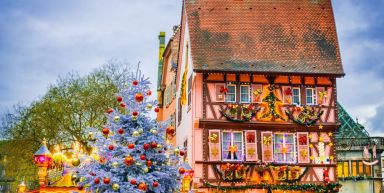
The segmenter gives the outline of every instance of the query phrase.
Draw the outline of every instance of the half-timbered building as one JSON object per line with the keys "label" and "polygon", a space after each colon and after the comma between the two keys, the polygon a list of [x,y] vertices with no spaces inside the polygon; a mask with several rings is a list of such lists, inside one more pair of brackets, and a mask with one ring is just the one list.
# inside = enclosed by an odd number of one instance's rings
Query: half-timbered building
{"label": "half-timbered building", "polygon": [[[173,49],[174,42],[169,43],[159,65],[159,82],[162,86],[158,88],[160,107],[158,117],[162,120],[169,118],[172,113],[165,114],[161,112],[174,107],[175,127],[174,143],[187,149],[186,159],[194,170],[193,188],[201,192],[236,190],[252,190],[252,192],[263,192],[277,190],[304,191],[314,192],[323,191],[338,192],[335,144],[335,133],[339,127],[338,118],[336,79],[344,76],[339,50],[331,0],[266,0],[183,0],[181,23],[171,40],[177,39],[177,48]],[[173,95],[169,94],[168,87],[174,82]],[[175,71],[165,76],[165,71],[170,69]],[[172,55],[172,49],[178,53]]]}

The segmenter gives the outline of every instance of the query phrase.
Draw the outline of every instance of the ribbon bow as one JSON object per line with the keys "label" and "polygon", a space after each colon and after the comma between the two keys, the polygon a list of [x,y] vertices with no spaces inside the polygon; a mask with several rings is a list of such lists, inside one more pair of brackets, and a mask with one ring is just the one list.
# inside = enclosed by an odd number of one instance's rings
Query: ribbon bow
{"label": "ribbon bow", "polygon": [[229,149],[230,152],[235,153],[237,151],[237,147],[235,144],[234,146],[230,146]]}
{"label": "ribbon bow", "polygon": [[263,143],[266,145],[270,145],[271,143],[271,136],[266,137],[265,135],[263,138]]}
{"label": "ribbon bow", "polygon": [[327,95],[327,91],[320,91],[319,94],[319,98],[321,102],[323,99],[323,98],[327,98],[328,96]]}
{"label": "ribbon bow", "polygon": [[223,86],[220,88],[220,92],[226,94],[228,91],[229,90],[225,87]]}
{"label": "ribbon bow", "polygon": [[261,89],[258,89],[254,91],[253,94],[257,96],[260,96],[262,93]]}

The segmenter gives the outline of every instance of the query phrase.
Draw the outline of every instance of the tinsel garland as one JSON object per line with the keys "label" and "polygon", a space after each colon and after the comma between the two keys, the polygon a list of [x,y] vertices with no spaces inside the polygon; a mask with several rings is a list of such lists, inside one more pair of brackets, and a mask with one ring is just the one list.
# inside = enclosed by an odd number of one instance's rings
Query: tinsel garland
{"label": "tinsel garland", "polygon": [[204,186],[208,188],[213,188],[221,190],[237,190],[258,189],[284,190],[297,191],[313,191],[317,193],[338,193],[342,185],[338,183],[330,183],[326,185],[314,184],[293,184],[295,185],[289,184],[257,184],[238,186],[219,186],[211,184],[205,181]]}

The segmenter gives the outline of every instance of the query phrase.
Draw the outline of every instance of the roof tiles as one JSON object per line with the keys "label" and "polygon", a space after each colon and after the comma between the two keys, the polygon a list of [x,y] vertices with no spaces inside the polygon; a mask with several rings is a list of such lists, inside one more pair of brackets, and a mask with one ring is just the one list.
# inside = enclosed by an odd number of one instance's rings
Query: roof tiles
{"label": "roof tiles", "polygon": [[185,0],[185,6],[189,30],[194,67],[195,71],[233,71],[263,73],[323,74],[340,76],[344,74],[341,62],[333,13],[330,0]]}

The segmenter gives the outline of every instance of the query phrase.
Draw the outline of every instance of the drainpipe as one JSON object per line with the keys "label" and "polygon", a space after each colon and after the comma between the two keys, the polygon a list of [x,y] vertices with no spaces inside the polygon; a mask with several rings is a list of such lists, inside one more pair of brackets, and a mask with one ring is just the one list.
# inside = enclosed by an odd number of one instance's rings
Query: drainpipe
{"label": "drainpipe", "polygon": [[158,68],[158,73],[157,90],[158,102],[161,107],[162,105],[162,88],[161,90],[162,81],[163,75],[162,77],[163,71],[163,55],[165,48],[165,32],[160,32],[159,36],[159,45]]}

